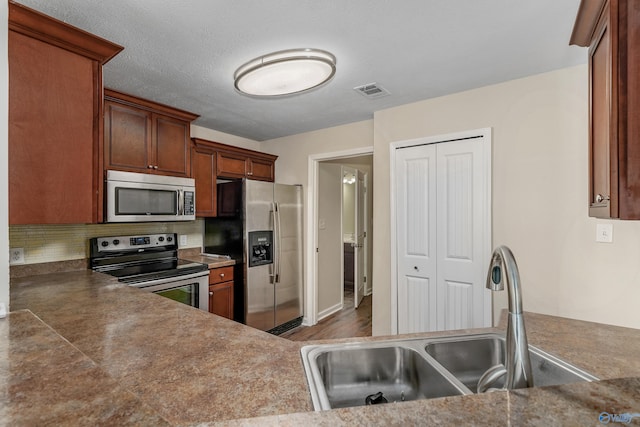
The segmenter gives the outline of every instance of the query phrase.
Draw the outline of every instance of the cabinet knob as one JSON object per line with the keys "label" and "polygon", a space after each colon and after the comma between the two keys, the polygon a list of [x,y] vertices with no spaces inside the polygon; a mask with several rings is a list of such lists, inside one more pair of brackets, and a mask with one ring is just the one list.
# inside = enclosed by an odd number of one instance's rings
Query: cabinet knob
{"label": "cabinet knob", "polygon": [[416,266],[414,266],[414,270],[418,271],[420,269]]}
{"label": "cabinet knob", "polygon": [[152,167],[154,168],[152,169],[157,170],[158,168],[158,166],[156,165]]}
{"label": "cabinet knob", "polygon": [[226,275],[224,273],[220,273],[220,277],[224,277]]}
{"label": "cabinet knob", "polygon": [[596,203],[601,203],[607,200],[610,200],[610,197],[608,196],[604,196],[601,194],[597,194],[595,198]]}
{"label": "cabinet knob", "polygon": [[148,169],[153,169],[153,165],[148,165]]}
{"label": "cabinet knob", "polygon": [[212,290],[211,292],[210,290],[209,295],[212,296],[213,294]]}
{"label": "cabinet knob", "polygon": [[253,175],[253,173],[251,172],[247,172],[248,177],[249,176]]}

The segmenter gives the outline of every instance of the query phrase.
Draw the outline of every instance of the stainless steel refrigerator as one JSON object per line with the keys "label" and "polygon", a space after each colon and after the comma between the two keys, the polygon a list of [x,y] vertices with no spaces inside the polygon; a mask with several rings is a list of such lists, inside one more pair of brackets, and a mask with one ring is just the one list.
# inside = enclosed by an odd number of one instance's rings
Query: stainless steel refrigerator
{"label": "stainless steel refrigerator", "polygon": [[302,322],[303,308],[302,229],[302,187],[298,185],[287,185],[251,180],[218,184],[218,217],[205,220],[205,252],[227,254],[236,259],[237,265],[234,277],[242,276],[243,286],[236,279],[235,290],[235,319],[255,328],[276,333],[280,333],[298,325]]}

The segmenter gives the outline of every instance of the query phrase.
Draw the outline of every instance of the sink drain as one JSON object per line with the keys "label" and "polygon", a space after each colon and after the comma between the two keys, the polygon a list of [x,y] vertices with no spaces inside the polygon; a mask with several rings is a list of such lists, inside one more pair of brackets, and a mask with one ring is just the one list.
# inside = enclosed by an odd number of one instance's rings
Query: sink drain
{"label": "sink drain", "polygon": [[384,403],[387,403],[388,401],[384,396],[382,392],[377,392],[377,393],[369,395],[365,398],[365,404],[368,405],[372,405]]}

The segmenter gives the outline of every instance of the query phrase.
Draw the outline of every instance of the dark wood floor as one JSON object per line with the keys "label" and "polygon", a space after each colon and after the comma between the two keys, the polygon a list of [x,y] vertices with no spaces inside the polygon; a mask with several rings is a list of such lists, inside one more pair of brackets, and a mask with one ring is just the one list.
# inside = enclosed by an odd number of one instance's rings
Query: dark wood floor
{"label": "dark wood floor", "polygon": [[372,299],[371,295],[365,297],[360,305],[356,310],[354,307],[352,291],[346,290],[344,298],[344,309],[322,320],[312,327],[302,326],[286,332],[279,336],[295,341],[303,341],[342,338],[372,336]]}

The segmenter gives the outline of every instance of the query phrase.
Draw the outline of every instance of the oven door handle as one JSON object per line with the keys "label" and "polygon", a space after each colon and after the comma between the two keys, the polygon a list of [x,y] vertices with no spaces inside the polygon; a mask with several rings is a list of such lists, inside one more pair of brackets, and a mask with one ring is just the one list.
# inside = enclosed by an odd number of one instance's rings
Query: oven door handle
{"label": "oven door handle", "polygon": [[205,271],[178,276],[167,277],[153,280],[136,283],[127,283],[127,285],[131,287],[142,288],[176,282],[180,282],[202,277],[210,275],[207,269]]}

